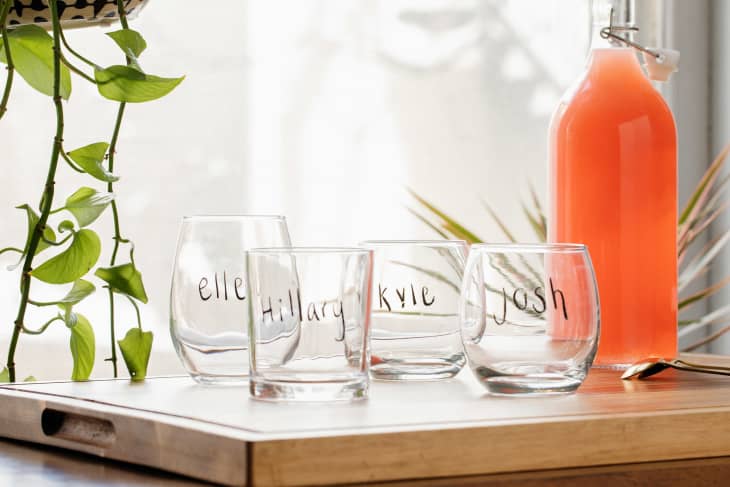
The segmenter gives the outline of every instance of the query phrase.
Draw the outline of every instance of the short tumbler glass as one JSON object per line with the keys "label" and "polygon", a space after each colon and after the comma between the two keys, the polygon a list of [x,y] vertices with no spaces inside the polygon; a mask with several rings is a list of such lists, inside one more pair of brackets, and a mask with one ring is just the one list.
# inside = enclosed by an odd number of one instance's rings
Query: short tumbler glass
{"label": "short tumbler glass", "polygon": [[285,218],[281,216],[243,216],[193,216],[184,218],[180,230],[172,278],[170,302],[170,332],[179,358],[191,376],[198,382],[211,384],[232,383],[245,383],[249,370],[248,355],[248,308],[246,282],[245,249],[253,247],[268,246],[291,246]]}
{"label": "short tumbler glass", "polygon": [[389,380],[423,380],[448,378],[457,374],[466,362],[460,337],[459,318],[459,287],[462,280],[467,248],[465,241],[431,240],[414,240],[410,241],[367,241],[360,243],[362,247],[373,250],[373,293],[370,373],[374,378]]}
{"label": "short tumbler glass", "polygon": [[592,264],[586,246],[578,244],[484,244],[472,246],[465,270],[461,296],[461,332],[470,367],[478,379],[490,393],[502,394],[571,392],[578,388],[584,380],[596,354],[600,327],[599,297]]}
{"label": "short tumbler glass", "polygon": [[291,248],[287,249],[253,249],[247,253],[249,287],[251,298],[249,305],[250,353],[250,390],[253,397],[266,400],[316,401],[363,399],[367,397],[369,385],[368,369],[369,361],[368,349],[370,321],[370,300],[372,261],[371,252],[361,249],[331,248]]}

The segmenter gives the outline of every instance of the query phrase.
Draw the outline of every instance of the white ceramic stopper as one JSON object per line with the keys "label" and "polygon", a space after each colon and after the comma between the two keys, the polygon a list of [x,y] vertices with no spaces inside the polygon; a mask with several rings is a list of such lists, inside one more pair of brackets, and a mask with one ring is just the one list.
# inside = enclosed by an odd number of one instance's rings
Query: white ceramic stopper
{"label": "white ceramic stopper", "polygon": [[664,82],[668,81],[672,73],[678,71],[678,67],[680,56],[680,52],[676,50],[656,48],[648,48],[653,52],[659,54],[659,58],[643,52],[643,54],[649,79]]}

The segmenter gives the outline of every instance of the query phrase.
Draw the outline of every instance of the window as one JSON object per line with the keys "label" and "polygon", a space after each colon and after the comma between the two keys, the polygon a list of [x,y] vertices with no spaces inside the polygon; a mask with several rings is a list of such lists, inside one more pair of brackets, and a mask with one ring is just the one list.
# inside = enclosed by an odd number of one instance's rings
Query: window
{"label": "window", "polygon": [[[138,264],[144,276],[151,303],[141,309],[145,325],[157,333],[151,371],[159,373],[176,370],[176,361],[158,358],[173,351],[167,330],[169,281],[179,222],[183,215],[207,213],[274,213],[287,215],[294,244],[352,244],[362,239],[433,236],[406,208],[414,205],[404,188],[410,187],[474,229],[482,238],[503,239],[481,202],[488,201],[522,239],[533,236],[519,206],[531,182],[545,201],[547,123],[560,96],[582,70],[589,39],[589,4],[582,0],[376,0],[221,0],[214,2],[187,2],[189,9],[170,13],[180,0],[153,0],[131,25],[145,34],[150,46],[141,61],[160,75],[187,74],[185,82],[170,96],[153,104],[129,107],[118,151],[118,192],[123,234],[136,242]],[[3,245],[24,233],[25,220],[13,206],[38,198],[45,173],[53,127],[51,102],[19,82],[10,102],[11,116],[2,121],[5,182],[0,208],[5,226]],[[707,3],[641,2],[639,15],[648,39],[671,38],[701,57],[687,60],[706,74],[706,41],[682,37],[683,33],[706,32]],[[75,78],[75,93],[68,105],[66,139],[69,149],[109,138],[115,108],[97,99],[94,88]],[[96,376],[108,376],[107,298],[100,291],[79,309],[94,323],[98,342]],[[688,80],[697,69],[691,64],[678,75],[673,87],[684,95],[668,94],[678,112],[680,135],[705,114],[684,94],[704,80]],[[113,63],[119,58],[111,42],[98,43],[98,27],[68,32],[69,41],[91,57]],[[17,272],[0,274],[1,342],[6,342],[17,305]],[[709,160],[706,138],[691,151],[683,141],[682,172],[693,185]],[[22,337],[20,358],[50,341],[66,342],[68,332],[60,327],[41,339]],[[56,193],[62,199],[87,181],[64,169]],[[119,300],[118,334],[134,324],[134,312]],[[55,363],[46,371],[22,371],[45,377],[65,377],[69,368]],[[97,225],[108,252],[111,232],[108,217]],[[68,361],[65,347],[44,347]],[[34,283],[38,299],[53,297]],[[37,134],[48,133],[48,145],[37,144]],[[715,2],[727,19],[727,4]]]}

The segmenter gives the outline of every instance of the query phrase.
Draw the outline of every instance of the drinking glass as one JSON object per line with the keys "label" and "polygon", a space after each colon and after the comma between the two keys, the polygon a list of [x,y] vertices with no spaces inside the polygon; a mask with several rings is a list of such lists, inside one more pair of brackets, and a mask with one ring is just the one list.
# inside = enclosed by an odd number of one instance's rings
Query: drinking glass
{"label": "drinking glass", "polygon": [[251,298],[249,305],[250,353],[250,390],[253,397],[266,400],[317,401],[362,399],[367,397],[369,384],[368,370],[369,360],[368,352],[372,261],[371,252],[361,249],[329,248],[291,248],[287,249],[253,249],[247,253],[249,287]]}
{"label": "drinking glass", "polygon": [[579,244],[510,244],[498,245],[472,245],[465,269],[461,295],[461,330],[465,351],[472,371],[490,393],[503,394],[571,392],[578,388],[584,380],[596,354],[600,327],[599,297],[593,269],[587,247]]}
{"label": "drinking glass", "polygon": [[458,373],[466,362],[460,337],[459,318],[459,287],[462,280],[467,248],[465,241],[423,241],[367,241],[360,243],[362,247],[373,250],[373,296],[371,350],[371,374],[374,378],[390,380],[417,380],[449,378]]}
{"label": "drinking glass", "polygon": [[285,218],[281,216],[243,216],[190,216],[183,219],[179,235],[171,285],[170,308],[170,328],[172,339],[181,362],[195,380],[202,383],[236,383],[245,381],[249,371],[248,356],[247,298],[245,249],[257,246],[291,246]]}

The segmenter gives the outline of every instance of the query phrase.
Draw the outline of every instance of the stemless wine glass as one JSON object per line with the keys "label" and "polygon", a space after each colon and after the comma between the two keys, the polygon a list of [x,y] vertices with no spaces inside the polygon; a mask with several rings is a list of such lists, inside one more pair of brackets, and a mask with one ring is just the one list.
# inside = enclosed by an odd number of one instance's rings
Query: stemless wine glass
{"label": "stemless wine glass", "polygon": [[449,378],[458,373],[465,363],[459,328],[459,288],[462,280],[467,248],[465,241],[432,240],[386,241],[361,241],[361,247],[373,250],[373,293],[371,347],[371,374],[374,378],[390,380],[421,380]]}
{"label": "stemless wine glass", "polygon": [[246,381],[249,369],[248,354],[247,299],[245,249],[257,246],[291,246],[285,217],[242,215],[237,216],[191,216],[183,219],[179,235],[172,279],[170,303],[170,327],[172,339],[179,357],[186,369],[195,380],[202,383],[236,383]]}
{"label": "stemless wine glass", "polygon": [[472,371],[490,393],[501,394],[572,392],[578,388],[585,378],[596,354],[600,325],[599,297],[592,265],[586,246],[577,244],[484,244],[472,246],[464,273],[460,306],[462,340]]}
{"label": "stemless wine glass", "polygon": [[250,391],[254,398],[269,400],[316,401],[362,399],[367,397],[369,383],[368,370],[369,358],[368,353],[372,260],[370,251],[359,249],[331,248],[291,248],[287,249],[253,249],[247,253],[249,287],[251,299],[249,306],[250,348]]}

